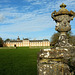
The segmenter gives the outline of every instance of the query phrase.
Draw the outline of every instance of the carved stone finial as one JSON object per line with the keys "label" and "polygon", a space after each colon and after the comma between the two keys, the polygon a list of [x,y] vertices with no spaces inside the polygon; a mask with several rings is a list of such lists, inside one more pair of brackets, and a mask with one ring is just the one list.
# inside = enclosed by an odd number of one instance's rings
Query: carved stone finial
{"label": "carved stone finial", "polygon": [[[71,11],[73,10],[69,11],[65,8],[67,6],[63,3],[60,5],[61,9],[57,12],[58,11],[54,11],[51,15],[51,16],[55,21],[57,24],[55,28],[56,31],[60,32],[59,41],[62,41],[58,43],[62,43],[58,45],[59,47],[59,45],[63,46],[67,46],[65,45],[70,46],[70,43],[69,45],[66,39],[66,33],[71,30],[71,28],[70,21],[73,20],[74,16],[75,18],[75,12]],[[64,44],[62,40],[66,41],[65,42],[65,44]],[[60,40],[60,38],[61,38],[61,39]]]}
{"label": "carved stone finial", "polygon": [[61,8],[65,8],[66,6],[63,2],[60,6]]}

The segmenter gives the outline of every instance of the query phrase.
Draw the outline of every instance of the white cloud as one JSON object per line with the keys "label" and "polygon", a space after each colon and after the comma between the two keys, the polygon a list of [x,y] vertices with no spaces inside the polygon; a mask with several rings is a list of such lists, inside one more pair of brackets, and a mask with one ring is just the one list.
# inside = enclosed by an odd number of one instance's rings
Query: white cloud
{"label": "white cloud", "polygon": [[35,2],[30,4],[34,5],[38,5],[42,3],[38,1]]}
{"label": "white cloud", "polygon": [[0,15],[0,22],[2,22],[4,18],[4,17],[1,13]]}
{"label": "white cloud", "polygon": [[[3,12],[0,12],[1,13],[4,15],[5,19],[2,23],[3,24],[9,24],[7,23],[11,24],[8,26],[2,25],[4,26],[0,26],[0,31],[3,32],[21,32],[19,31],[24,32],[22,31],[26,32],[24,31],[28,32],[35,31],[40,31],[45,29],[49,27],[51,27],[55,25],[55,23],[51,18],[51,14],[49,13],[51,13],[55,10],[59,10],[59,6],[61,3],[65,3],[65,4],[69,5],[69,6],[71,9],[70,4],[70,3],[73,4],[71,3],[75,4],[75,2],[72,2],[75,0],[70,1],[66,0],[67,1],[64,0],[63,1],[59,1],[55,2],[58,3],[54,5],[54,3],[52,2],[48,3],[45,7],[46,8],[42,8],[41,10],[41,8],[37,10],[35,10],[32,12],[29,11],[28,13],[24,12],[26,13],[17,13],[17,7],[13,8],[15,7],[7,8],[5,8],[1,10]],[[42,1],[38,0],[39,1],[36,0],[28,0],[29,2],[34,1],[35,1],[35,4],[39,2],[40,1],[41,3]],[[28,10],[31,6],[25,6],[24,5],[25,10],[26,8],[27,7]],[[47,1],[45,0],[44,0],[45,3]],[[12,17],[13,17],[13,19],[9,18]],[[7,16],[9,17],[6,17]]]}
{"label": "white cloud", "polygon": [[29,2],[34,1],[38,1],[36,0],[24,0]]}
{"label": "white cloud", "polygon": [[32,5],[42,5],[43,7],[43,4],[47,4],[47,0],[26,0],[24,1],[31,2]]}
{"label": "white cloud", "polygon": [[6,3],[10,2],[10,0],[0,0],[0,3]]}
{"label": "white cloud", "polygon": [[50,17],[49,15],[51,15],[49,13],[45,15],[46,14],[35,16],[37,15],[34,15],[30,13],[31,14],[24,14],[20,17],[16,19],[11,20],[7,20],[3,23],[14,23],[12,25],[6,26],[4,25],[0,27],[0,31],[5,32],[17,32],[22,31],[20,32],[24,31],[28,32],[35,31],[40,31],[46,28],[51,27],[52,27],[54,23]]}
{"label": "white cloud", "polygon": [[18,12],[17,7],[7,7],[0,9],[1,12],[0,13],[6,13],[11,12],[9,13],[14,12],[12,13],[17,12]]}

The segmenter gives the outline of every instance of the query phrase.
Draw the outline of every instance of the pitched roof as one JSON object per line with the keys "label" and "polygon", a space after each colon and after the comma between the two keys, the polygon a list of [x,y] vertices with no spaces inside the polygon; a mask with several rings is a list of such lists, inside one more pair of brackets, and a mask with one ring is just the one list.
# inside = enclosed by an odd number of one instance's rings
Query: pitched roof
{"label": "pitched roof", "polygon": [[45,40],[28,40],[31,42],[39,42],[46,41],[50,41],[47,39],[43,39]]}
{"label": "pitched roof", "polygon": [[31,42],[42,42],[44,40],[28,40]]}
{"label": "pitched roof", "polygon": [[28,38],[24,38],[26,39],[22,39],[25,40],[30,40]]}
{"label": "pitched roof", "polygon": [[15,40],[5,41],[8,42],[22,42],[24,40],[29,40],[29,42],[38,42],[49,41],[48,39],[38,40],[30,40],[27,38],[26,38],[22,40]]}
{"label": "pitched roof", "polygon": [[22,40],[16,41],[18,40],[12,40],[9,42],[22,42]]}
{"label": "pitched roof", "polygon": [[43,41],[50,41],[47,39],[43,39]]}

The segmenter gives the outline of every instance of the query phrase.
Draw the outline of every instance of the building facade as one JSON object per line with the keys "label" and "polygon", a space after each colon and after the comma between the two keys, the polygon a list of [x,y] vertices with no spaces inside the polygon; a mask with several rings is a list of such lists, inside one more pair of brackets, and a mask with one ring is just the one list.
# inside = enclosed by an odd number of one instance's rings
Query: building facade
{"label": "building facade", "polygon": [[20,39],[18,36],[17,40],[7,41],[4,43],[7,47],[12,47],[17,46],[15,47],[20,47],[27,46],[25,47],[38,46],[50,46],[50,41],[48,39],[40,40],[29,40],[28,38],[21,40]]}

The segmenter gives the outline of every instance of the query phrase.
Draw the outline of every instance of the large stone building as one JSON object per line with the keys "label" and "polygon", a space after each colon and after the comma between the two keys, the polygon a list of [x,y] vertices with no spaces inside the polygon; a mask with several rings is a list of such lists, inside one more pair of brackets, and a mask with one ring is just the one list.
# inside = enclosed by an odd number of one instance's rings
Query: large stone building
{"label": "large stone building", "polygon": [[34,46],[50,46],[50,41],[48,39],[40,40],[30,40],[27,38],[26,38],[22,40],[21,41],[19,37],[16,39],[18,40],[6,41],[5,44],[7,47],[12,47],[16,46],[16,47],[29,46],[29,47]]}

